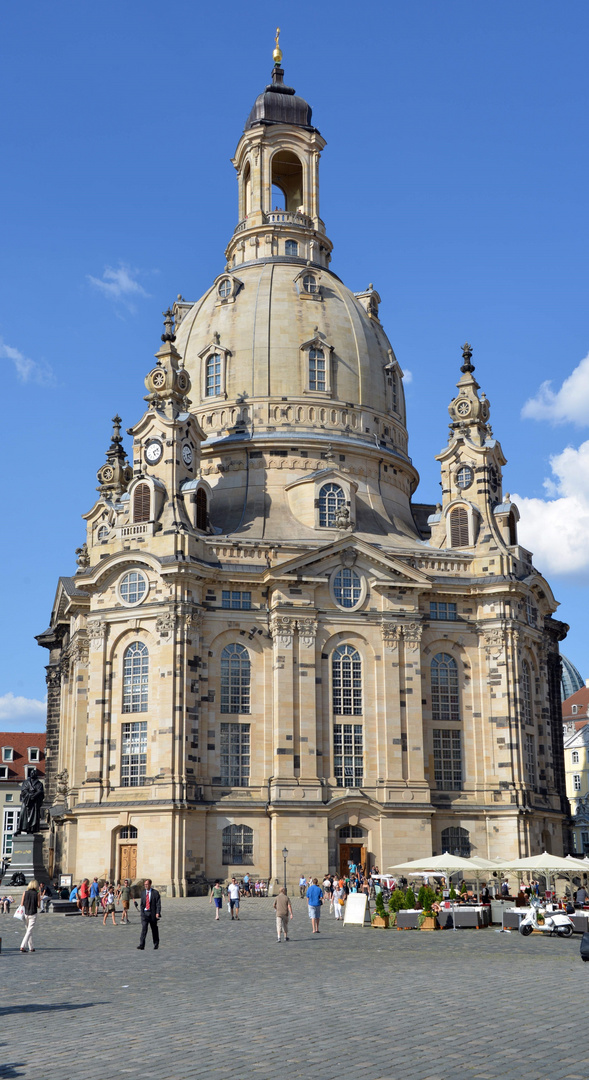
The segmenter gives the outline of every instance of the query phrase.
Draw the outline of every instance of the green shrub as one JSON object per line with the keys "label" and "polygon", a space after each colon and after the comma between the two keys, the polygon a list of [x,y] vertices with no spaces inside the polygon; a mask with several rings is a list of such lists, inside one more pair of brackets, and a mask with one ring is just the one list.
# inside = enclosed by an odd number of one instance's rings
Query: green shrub
{"label": "green shrub", "polygon": [[456,900],[457,896],[456,892],[453,886],[451,885],[449,893],[449,897],[450,901],[452,901]]}
{"label": "green shrub", "polygon": [[405,894],[405,909],[414,909],[416,905],[416,900],[414,892],[412,888],[409,888]]}
{"label": "green shrub", "polygon": [[400,889],[395,889],[391,895],[388,905],[391,913],[395,913],[404,908],[405,906],[405,893]]}
{"label": "green shrub", "polygon": [[418,902],[421,906],[424,912],[431,914],[432,905],[436,897],[435,891],[430,886],[422,886],[419,891]]}
{"label": "green shrub", "polygon": [[375,909],[377,916],[384,917],[386,913],[385,910],[383,897],[381,892],[377,892],[375,899]]}

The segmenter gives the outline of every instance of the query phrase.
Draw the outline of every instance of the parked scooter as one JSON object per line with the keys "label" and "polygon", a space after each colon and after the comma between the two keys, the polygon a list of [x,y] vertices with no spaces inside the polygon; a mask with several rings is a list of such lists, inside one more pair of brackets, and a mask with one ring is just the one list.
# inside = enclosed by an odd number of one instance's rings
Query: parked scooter
{"label": "parked scooter", "polygon": [[[531,911],[520,921],[519,932],[522,936],[529,936],[534,929],[551,934],[556,934],[561,937],[571,937],[574,931],[574,927],[570,918],[562,911],[547,913],[542,909],[540,900],[536,898],[530,898]],[[538,915],[541,911],[544,916],[544,922],[538,922]]]}

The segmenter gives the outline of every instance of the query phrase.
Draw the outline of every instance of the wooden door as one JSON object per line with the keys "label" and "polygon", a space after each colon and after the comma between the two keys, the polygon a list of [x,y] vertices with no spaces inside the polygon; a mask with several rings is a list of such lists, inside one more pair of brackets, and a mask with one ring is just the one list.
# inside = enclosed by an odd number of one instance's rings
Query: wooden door
{"label": "wooden door", "polygon": [[349,872],[349,862],[354,863],[357,867],[360,866],[366,868],[367,848],[357,843],[342,843],[340,846],[340,865],[339,869],[342,876],[346,876]]}
{"label": "wooden door", "polygon": [[133,881],[137,875],[137,844],[127,844],[120,847],[120,875],[121,880],[127,878]]}

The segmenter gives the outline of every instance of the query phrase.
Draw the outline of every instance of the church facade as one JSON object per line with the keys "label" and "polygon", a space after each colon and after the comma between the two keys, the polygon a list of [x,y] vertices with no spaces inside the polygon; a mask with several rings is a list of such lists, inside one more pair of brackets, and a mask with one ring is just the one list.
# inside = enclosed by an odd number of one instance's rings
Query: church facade
{"label": "church facade", "polygon": [[376,289],[352,293],[331,269],[332,246],[319,213],[319,162],[324,143],[305,101],[286,86],[278,50],[271,82],[252,107],[234,157],[238,191],[238,223],[226,249],[224,266],[198,303],[178,300],[167,314],[161,348],[145,380],[147,410],[130,431],[132,454],[127,458],[117,416],[105,461],[98,470],[98,499],[88,513],[76,574],[60,579],[49,628],[37,640],[49,650],[47,752],[48,859],[52,873],[150,878],[169,895],[187,895],[205,880],[247,872],[266,878],[289,877],[344,868],[350,860],[380,867],[444,850],[493,857],[531,854],[544,848],[561,854],[566,810],[558,644],[568,629],[553,617],[557,602],[517,537],[517,508],[503,492],[504,455],[489,426],[490,405],[475,380],[471,346],[464,346],[447,443],[439,456],[443,501],[431,507],[411,502],[419,480],[409,456],[402,371],[381,323]]}

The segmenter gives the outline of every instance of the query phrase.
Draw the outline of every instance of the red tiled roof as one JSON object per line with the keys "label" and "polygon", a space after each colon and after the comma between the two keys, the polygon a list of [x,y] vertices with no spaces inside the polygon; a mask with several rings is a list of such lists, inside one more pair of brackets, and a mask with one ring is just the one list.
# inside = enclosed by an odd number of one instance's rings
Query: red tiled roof
{"label": "red tiled roof", "polygon": [[[34,764],[41,778],[45,776],[45,756],[46,732],[0,732],[0,764],[8,767],[8,776],[6,780],[0,779],[0,783],[19,783],[25,780],[25,766]],[[38,748],[40,752],[38,762],[29,762],[28,748]],[[4,761],[2,751],[3,747],[11,747],[13,751],[13,761]]]}

